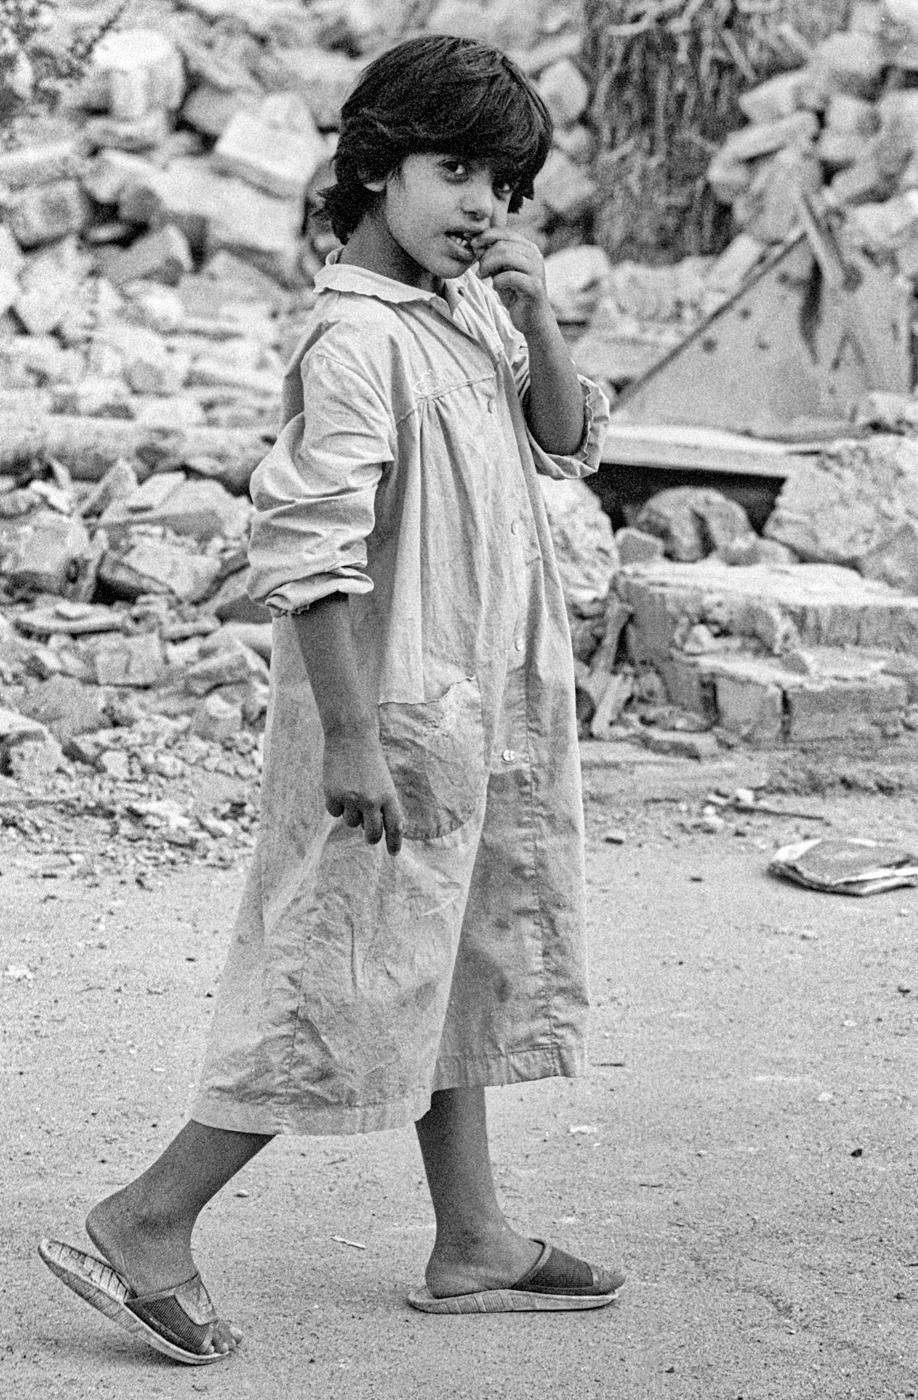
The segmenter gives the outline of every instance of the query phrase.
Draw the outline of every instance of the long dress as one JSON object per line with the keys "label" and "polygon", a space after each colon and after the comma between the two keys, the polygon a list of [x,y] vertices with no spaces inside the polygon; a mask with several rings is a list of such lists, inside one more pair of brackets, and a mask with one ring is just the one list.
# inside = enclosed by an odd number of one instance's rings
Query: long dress
{"label": "long dress", "polygon": [[[396,1128],[423,1116],[436,1089],[496,1084],[582,1072],[588,997],[584,923],[583,827],[570,636],[538,475],[576,478],[596,469],[608,406],[596,386],[583,379],[586,429],[576,456],[549,456],[532,439],[523,413],[529,384],[526,348],[491,288],[469,271],[438,295],[332,260],[317,279],[318,298],[284,384],[284,428],[254,475],[250,591],[275,614],[260,832],[224,971],[193,1117],[210,1126],[246,1132],[334,1134]],[[378,702],[379,736],[406,815],[406,841],[395,858],[325,811],[322,793],[323,732],[290,617],[332,592],[347,592],[358,657]]]}

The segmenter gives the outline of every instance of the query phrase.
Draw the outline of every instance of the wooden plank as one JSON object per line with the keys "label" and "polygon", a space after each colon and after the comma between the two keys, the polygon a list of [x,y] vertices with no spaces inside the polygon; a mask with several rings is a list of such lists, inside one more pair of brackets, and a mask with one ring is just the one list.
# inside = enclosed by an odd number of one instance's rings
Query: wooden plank
{"label": "wooden plank", "polygon": [[737,475],[747,475],[784,480],[813,452],[825,447],[825,443],[794,444],[793,450],[786,444],[713,429],[667,425],[650,426],[615,422],[614,417],[606,432],[602,454],[603,463],[631,466],[694,470]]}

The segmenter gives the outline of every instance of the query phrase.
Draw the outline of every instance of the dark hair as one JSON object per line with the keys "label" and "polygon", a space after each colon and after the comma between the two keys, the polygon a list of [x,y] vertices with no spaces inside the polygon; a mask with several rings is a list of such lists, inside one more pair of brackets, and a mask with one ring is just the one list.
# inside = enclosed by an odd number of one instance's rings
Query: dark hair
{"label": "dark hair", "polygon": [[532,198],[534,178],[546,160],[551,145],[552,121],[543,99],[517,64],[498,50],[476,41],[452,36],[432,35],[404,41],[368,64],[342,108],[339,140],[333,164],[336,183],[320,192],[323,210],[336,236],[344,243],[379,196],[366,188],[366,181],[388,178],[408,155],[437,151],[490,165],[498,179],[511,186],[510,212],[517,212],[524,198]]}

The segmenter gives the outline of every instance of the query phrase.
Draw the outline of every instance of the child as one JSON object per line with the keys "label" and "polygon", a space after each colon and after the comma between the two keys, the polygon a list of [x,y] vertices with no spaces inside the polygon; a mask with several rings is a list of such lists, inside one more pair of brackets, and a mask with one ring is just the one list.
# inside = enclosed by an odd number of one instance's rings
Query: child
{"label": "child", "polygon": [[405,42],[369,65],[345,106],[327,212],[342,246],[317,279],[318,299],[284,387],[284,429],[254,475],[251,592],[275,613],[271,701],[266,735],[261,832],[231,947],[193,1117],[145,1174],[91,1210],[86,1230],[103,1259],[47,1240],[41,1256],[69,1287],[161,1351],[195,1365],[232,1353],[240,1334],[217,1317],[191,1258],[191,1230],[204,1204],[276,1133],[351,1134],[416,1124],[437,1223],[425,1284],[408,1301],[429,1313],[582,1308],[608,1304],[624,1279],[513,1231],[496,1200],[488,1147],[483,1086],[581,1072],[587,1002],[583,917],[582,823],[571,650],[561,589],[536,473],[573,478],[595,470],[607,407],[597,388],[577,376],[549,307],[539,250],[509,224],[550,150],[550,117],[532,85],[508,58],[479,43],[439,35]]}

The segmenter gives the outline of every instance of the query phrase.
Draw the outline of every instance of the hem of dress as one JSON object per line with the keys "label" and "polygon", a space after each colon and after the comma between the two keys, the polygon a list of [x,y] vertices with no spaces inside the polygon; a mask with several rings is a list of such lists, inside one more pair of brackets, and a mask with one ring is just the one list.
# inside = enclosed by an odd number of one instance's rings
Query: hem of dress
{"label": "hem of dress", "polygon": [[509,1057],[474,1059],[462,1056],[442,1059],[432,1085],[400,1100],[352,1107],[298,1108],[282,1103],[249,1104],[204,1089],[193,1102],[190,1117],[205,1127],[261,1135],[339,1136],[392,1130],[411,1126],[429,1110],[431,1092],[452,1088],[497,1087],[552,1077],[579,1078],[585,1071],[585,1053],[580,1047],[519,1052]]}

